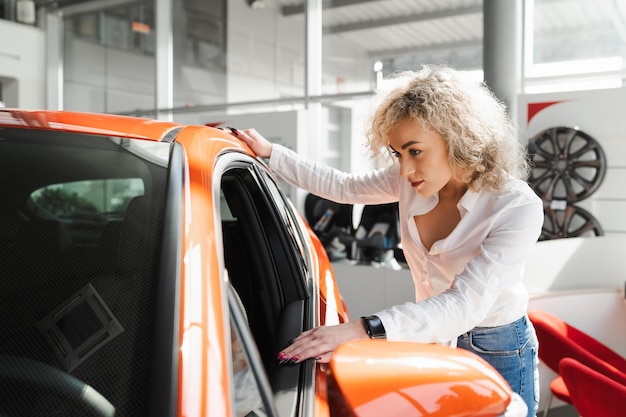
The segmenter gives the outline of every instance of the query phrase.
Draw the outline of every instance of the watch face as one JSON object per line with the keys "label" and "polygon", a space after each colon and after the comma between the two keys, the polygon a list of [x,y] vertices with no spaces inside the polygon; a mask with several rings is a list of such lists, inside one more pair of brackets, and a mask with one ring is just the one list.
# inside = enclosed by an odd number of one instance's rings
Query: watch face
{"label": "watch face", "polygon": [[386,338],[386,332],[383,325],[381,320],[376,316],[369,316],[367,317],[363,317],[364,324],[369,337],[375,339],[379,339]]}

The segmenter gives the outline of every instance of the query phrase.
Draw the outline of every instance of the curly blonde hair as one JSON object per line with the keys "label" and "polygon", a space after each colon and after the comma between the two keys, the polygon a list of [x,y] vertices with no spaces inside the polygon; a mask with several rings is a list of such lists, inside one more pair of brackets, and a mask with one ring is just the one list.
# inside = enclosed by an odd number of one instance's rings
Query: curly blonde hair
{"label": "curly blonde hair", "polygon": [[524,179],[528,177],[529,165],[525,149],[519,141],[516,125],[512,122],[503,103],[498,100],[485,84],[470,81],[459,72],[445,66],[423,66],[421,70],[395,74],[405,82],[386,94],[378,93],[376,97],[380,99],[377,109],[373,113],[366,133],[370,155],[375,159],[389,155],[389,132],[403,120],[410,116],[425,128],[433,130],[443,138],[448,150],[448,158],[453,171],[459,173],[460,179],[467,183],[469,188],[474,190],[485,189],[500,190],[510,177]]}

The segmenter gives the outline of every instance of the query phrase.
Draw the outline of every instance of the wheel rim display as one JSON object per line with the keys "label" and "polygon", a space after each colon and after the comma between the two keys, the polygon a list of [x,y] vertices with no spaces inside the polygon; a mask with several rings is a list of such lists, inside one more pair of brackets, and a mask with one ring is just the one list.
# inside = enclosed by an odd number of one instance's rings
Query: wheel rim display
{"label": "wheel rim display", "polygon": [[543,200],[545,217],[540,240],[587,236],[600,236],[604,234],[603,229],[591,213],[573,204],[587,198],[599,188],[606,173],[606,156],[601,146],[594,138],[575,127],[558,126],[547,129],[534,136],[528,143],[528,153],[533,168],[528,183]]}
{"label": "wheel rim display", "polygon": [[555,239],[569,237],[577,237],[600,236],[604,234],[603,230],[598,221],[586,210],[574,205],[567,205],[564,210],[559,210],[551,208],[550,206],[544,207],[545,218],[540,240]]}
{"label": "wheel rim display", "polygon": [[602,182],[606,172],[606,157],[599,143],[590,136],[577,128],[563,127],[555,127],[545,130],[537,135],[529,142],[528,149],[533,168],[529,181],[530,185],[544,201],[563,200],[573,203],[583,200],[595,192]]}

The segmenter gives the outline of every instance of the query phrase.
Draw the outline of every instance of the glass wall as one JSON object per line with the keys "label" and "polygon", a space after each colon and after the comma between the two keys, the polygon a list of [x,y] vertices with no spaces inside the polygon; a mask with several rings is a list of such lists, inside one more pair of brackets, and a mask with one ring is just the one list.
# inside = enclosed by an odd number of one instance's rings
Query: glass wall
{"label": "glass wall", "polygon": [[227,100],[227,80],[226,76],[228,36],[227,31],[227,9],[226,0],[212,0],[208,1],[188,0],[172,1],[173,73],[173,102],[175,108],[193,107],[199,105],[225,104]]}
{"label": "glass wall", "polygon": [[65,12],[63,49],[64,53],[64,108],[68,110],[88,111],[108,113],[121,113],[141,109],[154,109],[156,92],[155,71],[155,59],[156,47],[154,2],[150,1],[136,2],[103,9],[71,12]]}
{"label": "glass wall", "polygon": [[285,15],[280,1],[262,1],[241,0],[228,2],[228,15],[227,19],[228,47],[227,67],[228,77],[228,91],[227,102],[236,103],[269,100],[281,100],[293,98],[303,98],[305,91],[305,23],[304,14],[294,15]]}
{"label": "glass wall", "polygon": [[578,90],[621,87],[626,76],[624,69],[624,61],[626,57],[626,2],[614,0],[560,0],[536,0],[527,2],[526,23],[527,44],[525,76],[525,93]]}
{"label": "glass wall", "polygon": [[[311,97],[306,97],[306,0],[172,0],[173,86],[173,114],[185,121],[212,121],[225,111],[237,113],[302,109]],[[412,10],[402,10],[391,0],[386,13],[393,9],[394,15],[377,16],[370,9],[381,2],[319,1],[323,6],[320,24],[321,54],[320,95],[325,96],[344,96],[341,102],[349,106],[347,99],[361,100],[369,94],[381,80],[396,71],[412,70],[429,63],[445,63],[458,69],[482,72],[482,0],[475,0],[426,6],[411,3]],[[64,18],[64,108],[143,115],[155,115],[156,89],[155,0],[135,2],[71,1],[61,8]],[[622,85],[624,76],[623,63],[626,52],[626,2],[611,0],[525,0],[525,47],[523,92],[552,91]],[[0,13],[15,19],[19,0],[0,0]],[[92,5],[101,9],[86,11],[76,5]],[[312,101],[325,101],[315,93]]]}
{"label": "glass wall", "polygon": [[36,2],[33,0],[0,0],[0,18],[28,25],[34,25],[38,24]]}

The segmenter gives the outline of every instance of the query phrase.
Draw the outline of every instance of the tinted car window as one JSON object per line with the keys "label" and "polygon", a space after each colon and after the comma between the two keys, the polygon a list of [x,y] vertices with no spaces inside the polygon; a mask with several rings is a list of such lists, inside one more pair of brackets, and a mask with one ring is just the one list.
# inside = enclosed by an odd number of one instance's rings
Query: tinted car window
{"label": "tinted car window", "polygon": [[[249,417],[273,415],[274,411],[269,388],[264,371],[261,366],[261,362],[258,358],[258,351],[254,342],[251,338],[248,325],[248,318],[240,298],[232,286],[229,286],[229,310],[231,314],[230,328],[231,360],[232,401],[236,416],[244,416]],[[263,402],[268,403],[270,412],[266,408]]]}
{"label": "tinted car window", "polygon": [[101,179],[69,182],[47,185],[33,192],[31,197],[37,205],[46,209],[56,217],[62,219],[79,221],[83,219],[90,219],[99,220],[103,217],[108,217],[112,220],[120,220],[124,211],[131,199],[145,193],[142,178],[115,178],[113,179]]}
{"label": "tinted car window", "polygon": [[304,406],[298,398],[305,370],[302,366],[280,367],[274,361],[275,355],[292,338],[296,336],[308,326],[310,315],[306,286],[308,265],[302,250],[302,237],[297,230],[291,209],[271,178],[259,164],[236,162],[226,171],[221,180],[222,223],[224,254],[224,262],[230,281],[240,300],[247,319],[247,326],[253,337],[254,345],[245,346],[247,351],[258,351],[258,355],[274,393],[277,407],[280,415],[294,415],[298,407]]}
{"label": "tinted car window", "polygon": [[68,390],[72,383],[89,384],[117,410],[117,415],[146,415],[150,403],[149,392],[152,373],[153,333],[160,247],[167,188],[169,144],[149,143],[149,150],[139,141],[87,136],[68,133],[6,129],[0,131],[0,253],[2,291],[0,295],[0,359],[21,365],[14,368],[12,376],[0,378],[0,415],[48,415],[52,409],[62,415],[93,415],[84,402],[73,400]]}

